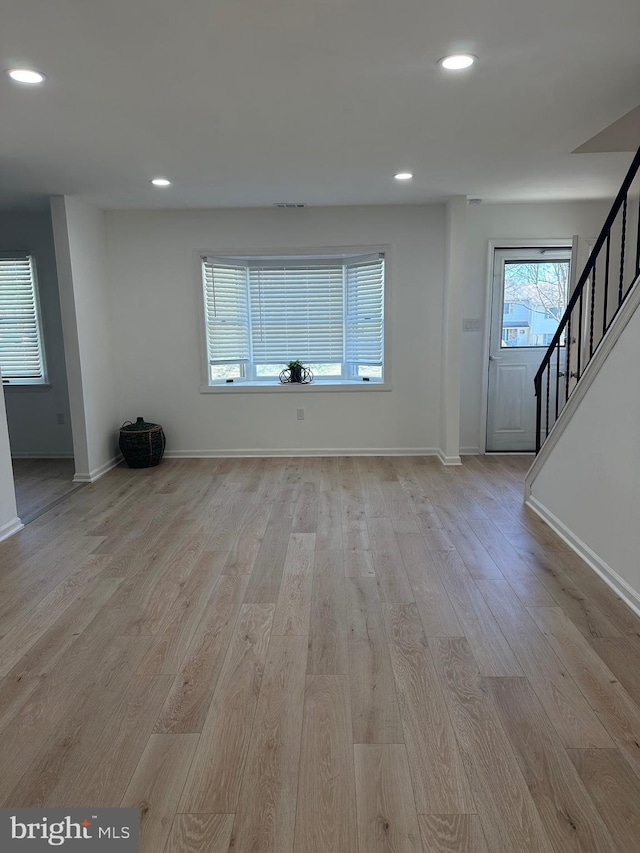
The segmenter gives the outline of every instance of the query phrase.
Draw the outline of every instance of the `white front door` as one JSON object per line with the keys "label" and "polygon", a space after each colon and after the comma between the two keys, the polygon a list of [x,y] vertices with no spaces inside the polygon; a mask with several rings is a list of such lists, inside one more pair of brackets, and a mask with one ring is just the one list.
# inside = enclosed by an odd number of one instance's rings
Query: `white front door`
{"label": "white front door", "polygon": [[[534,388],[534,378],[566,307],[569,286],[572,249],[568,247],[495,249],[494,261],[491,318],[487,418],[487,451],[535,451],[536,406]],[[566,365],[554,363],[551,375],[550,396],[555,399],[556,374],[564,377]]]}

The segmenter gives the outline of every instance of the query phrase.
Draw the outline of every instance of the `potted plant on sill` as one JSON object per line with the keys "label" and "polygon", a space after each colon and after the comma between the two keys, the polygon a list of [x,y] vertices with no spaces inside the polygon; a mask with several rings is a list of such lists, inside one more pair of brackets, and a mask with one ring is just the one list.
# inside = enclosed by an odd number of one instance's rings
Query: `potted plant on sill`
{"label": "potted plant on sill", "polygon": [[293,360],[287,363],[287,367],[280,373],[280,383],[286,383],[309,384],[313,379],[313,373],[310,368],[305,367],[299,360]]}
{"label": "potted plant on sill", "polygon": [[298,360],[294,360],[287,363],[287,367],[290,372],[290,381],[294,383],[301,383],[303,380],[303,375],[304,365]]}

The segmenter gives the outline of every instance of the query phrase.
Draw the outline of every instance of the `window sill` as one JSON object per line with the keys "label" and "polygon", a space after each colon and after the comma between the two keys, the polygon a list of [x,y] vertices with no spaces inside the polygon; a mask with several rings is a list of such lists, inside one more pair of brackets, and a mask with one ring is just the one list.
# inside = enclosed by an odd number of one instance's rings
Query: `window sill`
{"label": "window sill", "polygon": [[215,393],[293,393],[344,392],[358,392],[391,391],[393,386],[388,382],[375,382],[347,381],[315,381],[310,384],[269,382],[242,382],[219,385],[200,385],[200,393],[204,394]]}
{"label": "window sill", "polygon": [[3,382],[2,386],[5,391],[16,392],[47,391],[51,389],[52,387],[51,383],[31,383]]}

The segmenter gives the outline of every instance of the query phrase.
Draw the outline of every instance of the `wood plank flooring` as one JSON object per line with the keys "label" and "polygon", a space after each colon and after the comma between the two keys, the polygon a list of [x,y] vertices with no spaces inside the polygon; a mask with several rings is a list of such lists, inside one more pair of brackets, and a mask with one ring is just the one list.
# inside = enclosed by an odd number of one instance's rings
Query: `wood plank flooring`
{"label": "wood plank flooring", "polygon": [[31,521],[64,496],[83,487],[72,482],[75,472],[75,464],[73,459],[41,459],[17,458],[12,461],[18,515],[25,524]]}
{"label": "wood plank flooring", "polygon": [[119,466],[95,484],[67,496],[0,547],[0,804],[7,806],[127,806],[141,809],[141,853],[636,853],[640,828],[640,620],[522,502],[522,484],[529,457],[466,457],[462,466],[447,468],[431,457],[370,457],[165,460],[158,468],[133,471]]}

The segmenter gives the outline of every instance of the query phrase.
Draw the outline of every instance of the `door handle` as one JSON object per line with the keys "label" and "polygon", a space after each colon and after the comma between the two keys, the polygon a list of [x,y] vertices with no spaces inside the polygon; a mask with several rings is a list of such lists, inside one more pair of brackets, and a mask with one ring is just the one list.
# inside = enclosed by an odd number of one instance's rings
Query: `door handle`
{"label": "door handle", "polygon": [[489,358],[490,361],[501,361],[502,359],[502,357],[498,357],[493,355],[490,355]]}

